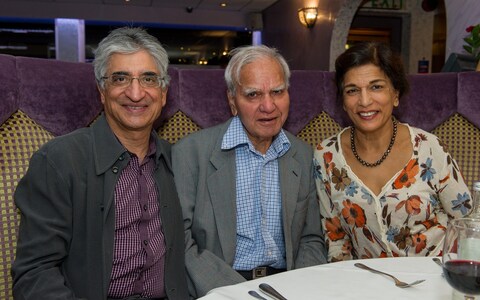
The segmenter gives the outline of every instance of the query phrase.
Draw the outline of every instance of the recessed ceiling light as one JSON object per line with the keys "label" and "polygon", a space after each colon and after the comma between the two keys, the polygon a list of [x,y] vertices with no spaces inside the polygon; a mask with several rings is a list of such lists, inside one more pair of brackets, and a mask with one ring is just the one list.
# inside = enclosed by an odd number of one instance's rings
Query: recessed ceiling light
{"label": "recessed ceiling light", "polygon": [[219,5],[222,7],[226,7],[227,5],[228,4],[224,2]]}

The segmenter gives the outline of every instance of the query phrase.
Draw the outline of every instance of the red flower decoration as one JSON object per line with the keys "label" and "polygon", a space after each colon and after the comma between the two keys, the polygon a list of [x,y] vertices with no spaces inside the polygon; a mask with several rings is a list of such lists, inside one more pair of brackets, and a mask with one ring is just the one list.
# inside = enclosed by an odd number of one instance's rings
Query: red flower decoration
{"label": "red flower decoration", "polygon": [[412,237],[413,246],[415,247],[415,253],[419,253],[426,247],[427,241],[426,237],[424,234],[418,233],[416,235],[415,233]]}
{"label": "red flower decoration", "polygon": [[359,228],[365,226],[366,222],[366,217],[363,208],[347,199],[343,201],[343,205],[344,207],[341,212],[343,217],[348,224],[350,225],[354,225]]}
{"label": "red flower decoration", "polygon": [[326,218],[326,220],[325,224],[327,233],[330,240],[335,241],[344,238],[345,234],[341,225],[340,219],[337,217],[333,217],[335,218]]}
{"label": "red flower decoration", "polygon": [[418,215],[421,211],[420,207],[422,203],[422,201],[419,196],[415,195],[414,195],[409,197],[407,198],[409,199],[400,201],[396,206],[395,212],[396,211],[397,211],[403,207],[404,205],[406,212],[410,215]]}
{"label": "red flower decoration", "polygon": [[471,54],[477,62],[480,61],[480,24],[476,24],[478,25],[473,25],[466,28],[467,36],[463,38],[466,44],[462,46],[465,50],[465,51]]}
{"label": "red flower decoration", "polygon": [[396,189],[400,189],[404,187],[410,187],[411,185],[412,184],[416,182],[415,176],[418,174],[419,170],[418,160],[416,159],[411,159],[407,165],[401,172],[398,177],[394,180],[393,187]]}

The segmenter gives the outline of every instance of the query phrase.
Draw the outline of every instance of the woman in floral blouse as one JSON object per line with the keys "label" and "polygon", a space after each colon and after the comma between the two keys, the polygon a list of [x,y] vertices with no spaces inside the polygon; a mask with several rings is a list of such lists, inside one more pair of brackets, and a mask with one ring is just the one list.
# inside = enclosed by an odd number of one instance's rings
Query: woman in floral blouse
{"label": "woman in floral blouse", "polygon": [[373,42],[355,44],[336,60],[336,81],[339,94],[343,101],[343,107],[354,125],[346,128],[338,134],[322,142],[315,151],[316,181],[320,202],[321,217],[328,245],[329,261],[370,258],[405,256],[435,256],[440,253],[448,219],[466,215],[471,208],[470,193],[455,161],[437,137],[423,130],[398,122],[392,115],[393,108],[399,105],[399,101],[409,88],[408,81],[400,57],[385,44]]}

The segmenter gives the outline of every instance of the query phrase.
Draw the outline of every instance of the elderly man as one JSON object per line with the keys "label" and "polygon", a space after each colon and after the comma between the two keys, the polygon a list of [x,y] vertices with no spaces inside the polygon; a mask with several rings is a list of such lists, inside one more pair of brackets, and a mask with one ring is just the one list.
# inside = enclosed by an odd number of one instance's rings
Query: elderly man
{"label": "elderly man", "polygon": [[121,28],[111,32],[99,45],[95,53],[94,69],[105,113],[91,126],[52,140],[33,155],[27,174],[20,182],[15,194],[15,202],[22,214],[15,262],[12,267],[14,299],[167,299],[189,299],[184,267],[184,251],[181,210],[174,184],[171,168],[169,143],[160,140],[152,129],[153,123],[159,116],[166,102],[168,55],[157,39],[138,28]]}
{"label": "elderly man", "polygon": [[172,148],[172,162],[184,219],[186,251],[186,264],[190,295],[194,297],[202,296],[215,287],[234,284],[247,280],[296,268],[325,263],[326,252],[319,217],[319,211],[313,178],[312,151],[310,147],[282,128],[287,118],[289,110],[289,98],[288,89],[290,70],[284,58],[274,49],[263,46],[248,46],[235,49],[224,73],[228,89],[227,95],[233,117],[225,123],[190,135],[179,142]]}

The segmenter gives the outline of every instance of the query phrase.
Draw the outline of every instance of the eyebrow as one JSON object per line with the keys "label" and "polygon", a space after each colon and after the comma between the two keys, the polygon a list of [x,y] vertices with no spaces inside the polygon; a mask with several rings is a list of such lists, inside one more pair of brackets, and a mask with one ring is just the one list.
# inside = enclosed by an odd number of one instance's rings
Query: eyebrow
{"label": "eyebrow", "polygon": [[[131,73],[124,71],[116,71],[118,72],[113,72],[112,75],[126,75],[131,76]],[[145,72],[140,74],[140,75],[144,75],[159,76],[158,74],[152,71],[147,71]]]}
{"label": "eyebrow", "polygon": [[[370,85],[375,84],[381,82],[387,82],[387,80],[383,79],[376,79],[371,81],[367,84]],[[351,83],[352,84],[348,84],[344,86],[345,88],[348,87],[359,87],[355,84]]]}
{"label": "eyebrow", "polygon": [[282,90],[286,89],[286,84],[283,84],[279,86],[271,89],[271,91],[275,91]]}
{"label": "eyebrow", "polygon": [[[247,88],[249,87],[242,89],[242,93],[247,94],[254,92],[265,92],[261,89],[255,88]],[[268,91],[268,92],[282,90],[286,89],[286,85],[284,84],[280,84],[282,85],[273,88]]]}
{"label": "eyebrow", "polygon": [[115,71],[117,72],[112,72],[112,75],[129,75],[131,74],[125,71]]}

